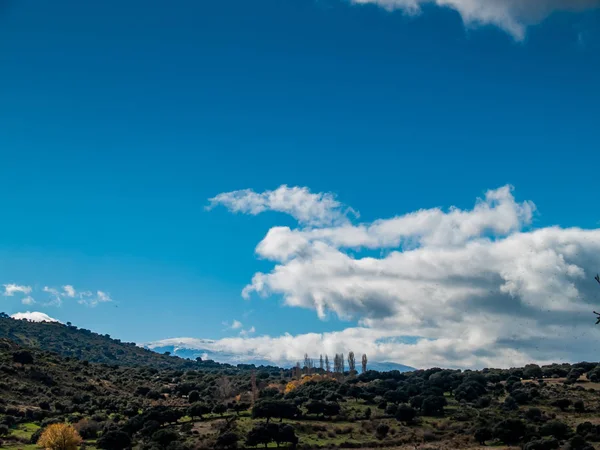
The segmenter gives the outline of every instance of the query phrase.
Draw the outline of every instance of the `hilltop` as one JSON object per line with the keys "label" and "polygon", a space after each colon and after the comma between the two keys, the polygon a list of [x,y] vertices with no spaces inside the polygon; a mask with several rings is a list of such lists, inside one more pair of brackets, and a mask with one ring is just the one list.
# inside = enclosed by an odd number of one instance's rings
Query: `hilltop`
{"label": "hilltop", "polygon": [[162,369],[171,368],[187,369],[197,368],[201,365],[203,369],[218,368],[232,368],[228,365],[223,365],[210,361],[199,362],[159,353],[141,347],[132,342],[128,343],[112,338],[108,334],[102,335],[89,330],[77,327],[69,323],[63,324],[56,322],[36,322],[25,320],[15,320],[4,314],[0,314],[0,338],[5,338],[25,347],[35,348],[56,353],[65,357],[71,357],[91,362],[133,367],[134,366],[145,366]]}

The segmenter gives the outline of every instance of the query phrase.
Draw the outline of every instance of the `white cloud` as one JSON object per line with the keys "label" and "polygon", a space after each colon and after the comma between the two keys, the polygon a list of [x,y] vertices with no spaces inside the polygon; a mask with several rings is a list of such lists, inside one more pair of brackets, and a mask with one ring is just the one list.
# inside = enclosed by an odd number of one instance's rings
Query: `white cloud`
{"label": "white cloud", "polygon": [[[372,360],[390,360],[418,367],[437,365],[452,367],[508,366],[531,361],[594,359],[598,349],[591,345],[581,346],[581,340],[600,343],[600,330],[594,326],[592,311],[600,299],[600,290],[593,279],[596,270],[600,270],[600,230],[553,227],[529,230],[535,209],[533,202],[516,202],[510,186],[488,191],[470,210],[434,208],[357,225],[348,223],[326,227],[294,229],[283,227],[272,228],[257,246],[257,255],[275,262],[272,271],[255,275],[242,294],[280,295],[288,306],[314,309],[322,319],[332,313],[344,319],[351,318],[359,321],[360,326],[335,333],[289,336],[222,339],[211,344],[223,351],[247,353],[265,358],[295,360],[311,349],[331,353],[350,350],[368,353]],[[419,336],[418,340],[403,340],[402,336]],[[370,256],[374,250],[382,253],[378,257]]]}
{"label": "white cloud", "polygon": [[3,295],[6,296],[12,296],[16,293],[28,294],[32,292],[32,287],[28,286],[13,284],[4,284],[4,291]]}
{"label": "white cloud", "polygon": [[47,305],[54,306],[59,306],[59,308],[62,304],[62,302],[61,293],[55,288],[53,288],[46,286],[43,289],[43,291],[50,294],[50,298],[51,298],[50,302],[47,303]]}
{"label": "white cloud", "polygon": [[63,288],[64,293],[62,295],[70,298],[74,298],[76,295],[76,291],[72,285],[67,285],[63,286]]}
{"label": "white cloud", "polygon": [[97,291],[96,296],[94,296],[91,292],[87,291],[79,294],[80,299],[79,303],[90,307],[94,307],[101,303],[112,302],[112,299],[109,294],[102,291]]}
{"label": "white cloud", "polygon": [[31,312],[27,311],[27,312],[16,313],[10,316],[11,318],[19,320],[26,320],[36,322],[59,322],[58,320],[51,317],[44,313],[40,312]]}
{"label": "white cloud", "polygon": [[423,5],[434,4],[441,7],[447,7],[458,11],[467,26],[479,25],[495,25],[512,35],[515,39],[520,40],[524,39],[527,27],[542,21],[554,12],[561,11],[581,11],[600,7],[600,0],[349,0],[354,4],[375,4],[389,10],[402,10],[409,14],[416,14],[420,12]]}
{"label": "white cloud", "polygon": [[223,205],[231,211],[237,213],[242,213],[254,215],[267,211],[276,211],[286,213],[295,218],[299,223],[313,226],[330,225],[338,223],[346,223],[348,215],[358,216],[357,212],[345,206],[336,200],[334,195],[330,193],[311,193],[309,189],[304,187],[290,187],[283,185],[276,190],[257,193],[250,189],[234,191],[220,194],[209,200],[210,204],[206,209],[211,209],[218,205]]}
{"label": "white cloud", "polygon": [[251,328],[246,329],[242,329],[239,334],[241,336],[247,336],[256,332],[256,330],[254,326],[249,327]]}
{"label": "white cloud", "polygon": [[237,320],[233,320],[231,327],[233,329],[237,329],[242,328],[243,324],[239,321]]}
{"label": "white cloud", "polygon": [[29,296],[26,296],[21,300],[22,304],[27,305],[35,304],[36,303],[33,297]]}
{"label": "white cloud", "polygon": [[96,307],[99,303],[112,302],[112,299],[108,293],[98,290],[95,295],[90,291],[77,291],[73,285],[64,285],[61,290],[52,287],[44,286],[43,291],[50,294],[51,300],[47,305],[56,306],[61,306],[63,302],[63,298],[71,298],[78,299],[78,303],[84,305],[91,307]]}

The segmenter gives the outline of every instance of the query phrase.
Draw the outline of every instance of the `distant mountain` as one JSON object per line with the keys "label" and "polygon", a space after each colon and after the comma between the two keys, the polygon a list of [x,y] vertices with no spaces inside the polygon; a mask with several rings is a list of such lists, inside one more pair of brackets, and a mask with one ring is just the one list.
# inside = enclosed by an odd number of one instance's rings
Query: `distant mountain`
{"label": "distant mountain", "polygon": [[368,369],[382,372],[386,372],[396,370],[400,372],[407,372],[416,371],[417,369],[413,367],[408,366],[392,362],[377,362],[369,362]]}
{"label": "distant mountain", "polygon": [[[194,360],[199,357],[204,361],[209,360],[235,365],[240,364],[253,364],[256,366],[272,366],[276,365],[285,368],[289,368],[295,365],[295,362],[283,362],[275,363],[266,359],[249,357],[245,355],[236,354],[228,352],[209,350],[210,344],[214,341],[204,340],[207,348],[202,348],[202,340],[194,340],[194,347],[200,348],[192,348],[181,345],[164,345],[160,343],[149,344],[145,347],[157,352],[162,353],[168,352],[172,355],[182,358],[190,359]],[[412,367],[392,362],[374,362],[368,363],[368,369],[380,371],[384,372],[396,370],[400,372],[406,372],[415,371],[416,369]]]}
{"label": "distant mountain", "polygon": [[207,348],[189,348],[173,345],[148,344],[144,347],[162,354],[167,352],[172,355],[181,358],[195,360],[200,357],[203,361],[212,361],[234,365],[241,364],[260,366],[274,366],[273,361],[257,358],[250,358],[232,353],[211,350]]}

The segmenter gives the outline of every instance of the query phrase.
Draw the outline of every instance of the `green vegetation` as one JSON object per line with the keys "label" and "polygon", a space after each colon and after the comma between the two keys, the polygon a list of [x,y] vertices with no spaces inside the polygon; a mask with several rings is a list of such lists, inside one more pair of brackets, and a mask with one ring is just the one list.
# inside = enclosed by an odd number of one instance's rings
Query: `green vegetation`
{"label": "green vegetation", "polygon": [[[530,450],[551,448],[590,449],[600,440],[598,367],[597,363],[561,364],[540,367],[532,364],[523,368],[464,371],[435,368],[407,373],[363,370],[358,374],[352,363],[347,372],[329,373],[310,364],[292,369],[227,365],[184,360],[154,353],[71,326],[23,322],[2,317],[0,327],[5,338],[0,338],[0,448],[33,450],[43,431],[53,424],[69,424],[81,438],[86,449],[127,449],[160,450],[231,448],[424,448],[454,449],[511,446]],[[334,367],[341,367],[340,355],[336,355]]]}

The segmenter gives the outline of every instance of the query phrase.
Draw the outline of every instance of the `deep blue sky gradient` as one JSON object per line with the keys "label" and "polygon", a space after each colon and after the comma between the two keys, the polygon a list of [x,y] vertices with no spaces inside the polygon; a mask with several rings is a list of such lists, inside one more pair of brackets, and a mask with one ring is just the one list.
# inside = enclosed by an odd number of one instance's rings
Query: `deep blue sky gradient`
{"label": "deep blue sky gradient", "polygon": [[176,336],[221,337],[232,334],[221,323],[235,318],[271,335],[342,329],[349,325],[334,318],[321,323],[314,312],[279,307],[277,299],[242,300],[240,291],[256,271],[270,269],[270,263],[255,260],[254,248],[271,225],[294,224],[289,218],[272,212],[254,218],[228,214],[223,208],[205,212],[208,197],[242,188],[273,189],[284,183],[335,192],[340,200],[360,211],[365,222],[434,206],[469,208],[485,190],[513,183],[518,201],[532,199],[540,209],[534,226],[560,225],[590,228],[598,226],[598,154],[600,138],[600,14],[556,14],[530,31],[522,44],[495,27],[466,30],[456,12],[430,7],[416,18],[336,1],[286,0],[177,1],[5,1],[0,9],[0,188],[3,196],[0,226],[0,281],[38,286],[72,284],[75,288],[109,291],[116,302],[91,309],[66,301],[62,308],[25,307],[14,298],[0,298],[1,309],[9,313],[34,309],[75,324],[138,342]]}

